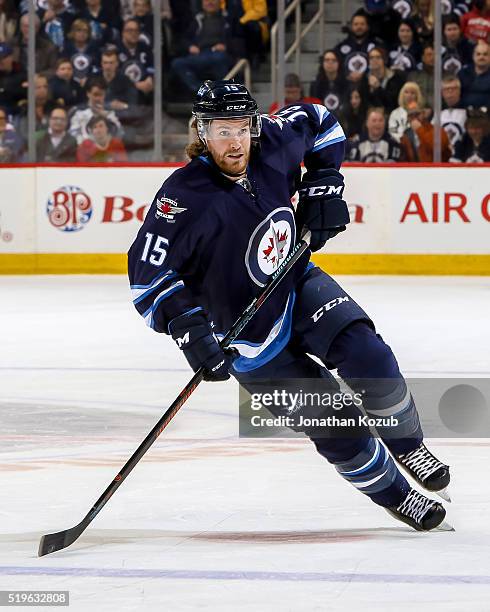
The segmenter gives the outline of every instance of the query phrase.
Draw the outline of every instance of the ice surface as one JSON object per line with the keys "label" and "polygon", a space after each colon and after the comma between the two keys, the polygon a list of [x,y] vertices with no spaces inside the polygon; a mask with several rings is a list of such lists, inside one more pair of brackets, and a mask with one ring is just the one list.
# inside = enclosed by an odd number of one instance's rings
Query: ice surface
{"label": "ice surface", "polygon": [[[142,461],[79,540],[67,550],[38,559],[39,536],[76,525],[191,376],[184,359],[169,340],[147,329],[132,307],[125,277],[0,277],[0,589],[69,589],[72,610],[89,611],[169,610],[257,611],[364,610],[490,610],[490,557],[488,464],[490,456],[490,440],[435,440],[429,444],[440,458],[451,463],[453,478],[448,516],[457,532],[418,534],[398,523],[344,482],[305,440],[238,440],[236,383],[202,384]],[[374,318],[385,340],[392,346],[405,374],[420,376],[490,376],[490,280],[486,278],[432,277],[343,277],[340,281]]]}

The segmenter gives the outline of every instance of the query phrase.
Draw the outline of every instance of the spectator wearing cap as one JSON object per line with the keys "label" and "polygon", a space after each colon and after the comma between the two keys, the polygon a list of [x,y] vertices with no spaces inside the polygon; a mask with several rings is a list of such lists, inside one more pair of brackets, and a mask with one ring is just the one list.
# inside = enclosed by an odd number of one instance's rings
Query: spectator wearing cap
{"label": "spectator wearing cap", "polygon": [[329,111],[337,111],[341,106],[344,100],[345,94],[348,89],[348,83],[341,70],[340,62],[340,58],[335,50],[326,50],[320,60],[318,71],[315,81],[312,82],[310,88],[310,96],[320,99]]}
{"label": "spectator wearing cap", "polygon": [[49,87],[51,91],[53,99],[58,106],[63,106],[68,109],[72,107],[83,103],[85,99],[85,95],[81,86],[73,77],[73,67],[71,61],[66,58],[57,59],[55,75],[49,79]]}
{"label": "spectator wearing cap", "polygon": [[402,137],[409,125],[408,120],[408,111],[409,105],[415,102],[419,107],[423,107],[424,103],[423,96],[417,83],[408,81],[403,86],[400,91],[398,98],[398,102],[399,106],[390,113],[388,124],[388,129],[390,134],[396,142],[400,143]]}
{"label": "spectator wearing cap", "polygon": [[[408,120],[409,126],[401,139],[401,143],[404,159],[409,162],[421,162],[428,163],[433,161],[434,153],[434,128],[427,117],[427,112],[415,102],[411,102],[408,107]],[[451,154],[449,139],[444,129],[440,127],[441,131],[441,160],[445,162],[449,161]]]}
{"label": "spectator wearing cap", "polygon": [[17,29],[18,15],[15,7],[14,0],[0,0],[0,43],[6,43],[12,45],[14,44],[14,40]]}
{"label": "spectator wearing cap", "polygon": [[122,73],[126,75],[133,83],[139,93],[141,103],[150,103],[154,85],[153,77],[154,71],[153,54],[151,49],[148,44],[140,40],[140,25],[137,19],[131,18],[124,22],[121,41],[118,46],[119,59]]}
{"label": "spectator wearing cap", "polygon": [[457,16],[453,15],[448,15],[443,20],[443,38],[442,61],[442,69],[443,73],[457,74],[463,67],[471,63],[474,47],[462,34],[459,20]]}
{"label": "spectator wearing cap", "polygon": [[461,17],[461,26],[464,36],[474,43],[481,40],[490,44],[490,0],[476,0],[474,3],[474,8],[469,12],[465,14]]}
{"label": "spectator wearing cap", "polygon": [[38,9],[38,15],[42,25],[41,27],[42,31],[53,44],[61,51],[65,43],[67,33],[75,17],[71,9],[66,5],[64,0],[47,0],[47,8],[42,8]]}
{"label": "spectator wearing cap", "polygon": [[479,163],[490,162],[490,122],[487,113],[480,109],[468,110],[468,117],[466,123],[466,132],[461,140],[456,144],[455,151],[450,161],[464,163]]}
{"label": "spectator wearing cap", "polygon": [[397,43],[391,49],[389,53],[389,67],[394,70],[399,70],[404,72],[408,72],[416,69],[421,60],[422,48],[418,40],[418,36],[412,21],[403,19],[398,28]]}
{"label": "spectator wearing cap", "polygon": [[376,43],[370,32],[368,18],[365,13],[361,13],[352,15],[350,23],[348,36],[336,45],[335,50],[341,59],[345,77],[353,82],[359,82],[368,69],[368,52],[374,48]]}
{"label": "spectator wearing cap", "polygon": [[384,109],[381,107],[373,107],[368,110],[366,121],[365,128],[358,141],[351,144],[348,156],[350,160],[365,163],[390,163],[400,161],[401,151],[399,144],[393,140],[386,130],[386,121]]}
{"label": "spectator wearing cap", "polygon": [[87,129],[88,133],[91,137],[84,140],[79,146],[77,150],[77,161],[81,163],[93,163],[122,162],[127,161],[127,154],[122,140],[113,136],[112,131],[115,127],[105,116],[97,115],[91,118],[87,125]]}
{"label": "spectator wearing cap", "polygon": [[467,116],[467,110],[462,106],[461,95],[461,83],[458,77],[453,75],[447,75],[442,79],[441,90],[443,102],[441,114],[441,125],[445,130],[449,138],[453,152],[457,144],[462,138],[465,132],[465,127]]}
{"label": "spectator wearing cap", "polygon": [[231,42],[230,33],[230,24],[225,14],[221,11],[220,0],[202,0],[202,11],[197,14],[192,21],[184,37],[187,56],[175,58],[172,62],[171,67],[174,74],[179,78],[189,91],[195,94],[206,77],[215,80],[222,79],[228,71],[231,60],[228,48]]}
{"label": "spectator wearing cap", "polygon": [[23,142],[13,127],[13,126],[8,123],[7,110],[0,107],[0,163],[15,163],[20,161],[23,147]]}
{"label": "spectator wearing cap", "polygon": [[465,67],[459,72],[458,76],[461,82],[463,105],[466,107],[472,106],[476,108],[478,107],[489,106],[490,96],[490,48],[489,44],[480,40],[475,47],[473,55],[473,65]]}
{"label": "spectator wearing cap", "polygon": [[435,56],[433,44],[431,43],[425,45],[422,54],[422,69],[411,71],[408,75],[407,80],[415,82],[419,85],[426,104],[432,108],[433,108],[434,95],[434,70]]}
{"label": "spectator wearing cap", "polygon": [[94,115],[103,116],[114,125],[114,133],[118,138],[122,136],[123,131],[119,120],[114,110],[110,109],[106,101],[107,86],[105,80],[99,76],[91,76],[87,81],[85,88],[87,103],[76,108],[71,116],[69,132],[76,138],[78,144],[89,138],[87,127],[89,122]]}
{"label": "spectator wearing cap", "polygon": [[[50,76],[54,73],[58,55],[58,51],[54,44],[47,38],[40,34],[41,23],[39,18],[36,14],[34,18],[36,34],[35,44],[36,60],[36,72]],[[29,15],[25,14],[20,17],[19,24],[19,32],[15,39],[13,48],[14,52],[14,61],[20,63],[23,68],[27,71],[28,57],[29,19]]]}
{"label": "spectator wearing cap", "polygon": [[66,109],[59,107],[54,107],[50,114],[48,128],[36,143],[37,162],[51,162],[68,163],[76,161],[76,157],[77,143],[74,137],[67,132],[68,120]]}
{"label": "spectator wearing cap", "polygon": [[280,104],[278,101],[272,103],[268,112],[271,115],[277,112],[285,105],[296,103],[302,103],[321,104],[321,100],[315,97],[305,97],[299,76],[294,73],[290,73],[285,76],[284,95],[284,104]]}
{"label": "spectator wearing cap", "polygon": [[14,114],[19,112],[19,103],[25,101],[27,97],[27,86],[26,88],[27,76],[26,71],[14,62],[13,53],[13,49],[5,43],[0,43],[0,106],[7,110],[7,114]]}
{"label": "spectator wearing cap", "polygon": [[358,13],[364,12],[367,14],[370,28],[371,36],[382,41],[385,46],[389,48],[396,44],[398,30],[401,19],[400,13],[391,7],[391,2],[388,0],[365,0],[364,5],[364,11],[361,9]]}
{"label": "spectator wearing cap", "polygon": [[386,66],[386,54],[384,49],[380,47],[375,47],[369,51],[369,67],[367,75],[368,91],[369,106],[384,107],[389,114],[397,105],[399,92],[406,79],[405,73],[392,70]]}

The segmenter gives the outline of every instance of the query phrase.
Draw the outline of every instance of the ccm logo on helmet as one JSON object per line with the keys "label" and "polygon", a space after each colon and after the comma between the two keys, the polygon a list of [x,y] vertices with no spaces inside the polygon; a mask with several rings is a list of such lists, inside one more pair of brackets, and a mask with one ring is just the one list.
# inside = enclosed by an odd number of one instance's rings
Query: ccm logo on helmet
{"label": "ccm logo on helmet", "polygon": [[317,197],[327,195],[331,195],[335,194],[341,196],[343,191],[344,185],[334,186],[315,186],[298,190],[305,196],[312,197]]}
{"label": "ccm logo on helmet", "polygon": [[339,297],[332,300],[327,303],[318,309],[312,316],[312,320],[316,323],[323,315],[326,312],[338,305],[344,302],[349,301],[349,296]]}
{"label": "ccm logo on helmet", "polygon": [[231,110],[236,111],[244,110],[246,109],[246,105],[230,105],[226,107],[226,110],[229,111]]}

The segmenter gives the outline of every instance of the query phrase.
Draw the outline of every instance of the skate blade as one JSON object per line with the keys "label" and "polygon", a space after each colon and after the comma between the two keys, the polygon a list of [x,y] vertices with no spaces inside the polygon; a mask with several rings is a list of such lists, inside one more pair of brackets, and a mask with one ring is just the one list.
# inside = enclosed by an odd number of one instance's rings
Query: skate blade
{"label": "skate blade", "polygon": [[445,488],[438,491],[436,491],[432,492],[436,494],[444,500],[450,503],[452,502],[452,501],[447,488]]}
{"label": "skate blade", "polygon": [[440,531],[453,532],[455,531],[454,527],[444,520],[438,526],[431,530],[432,531]]}

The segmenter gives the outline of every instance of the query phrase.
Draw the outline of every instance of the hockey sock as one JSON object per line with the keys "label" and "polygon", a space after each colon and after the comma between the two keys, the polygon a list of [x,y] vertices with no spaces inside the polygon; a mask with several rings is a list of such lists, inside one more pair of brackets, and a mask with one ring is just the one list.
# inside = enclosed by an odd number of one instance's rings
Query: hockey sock
{"label": "hockey sock", "polygon": [[[410,485],[398,469],[393,460],[380,440],[372,438],[363,438],[356,440],[335,440],[324,438],[312,439],[319,453],[335,466],[338,473],[358,490],[369,497],[373,502],[384,507],[398,506],[406,496],[410,489]],[[348,459],[339,460],[338,457],[346,453],[348,449],[358,451]]]}

